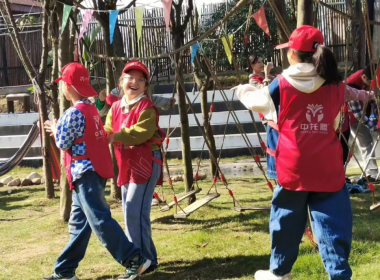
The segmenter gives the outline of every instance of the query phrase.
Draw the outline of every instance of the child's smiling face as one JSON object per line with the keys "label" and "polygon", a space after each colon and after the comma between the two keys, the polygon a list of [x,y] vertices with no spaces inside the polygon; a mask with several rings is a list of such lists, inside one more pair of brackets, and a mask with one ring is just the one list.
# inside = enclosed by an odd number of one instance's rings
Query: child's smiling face
{"label": "child's smiling face", "polygon": [[137,70],[130,70],[122,76],[121,86],[122,86],[125,95],[127,95],[131,97],[135,97],[141,94],[146,91],[147,85],[147,81],[144,75],[141,71]]}

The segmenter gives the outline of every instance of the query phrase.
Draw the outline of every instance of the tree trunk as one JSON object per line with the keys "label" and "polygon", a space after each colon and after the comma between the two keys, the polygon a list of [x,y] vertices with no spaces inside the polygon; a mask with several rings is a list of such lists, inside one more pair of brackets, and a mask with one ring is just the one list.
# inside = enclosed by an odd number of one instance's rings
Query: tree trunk
{"label": "tree trunk", "polygon": [[[184,90],[181,86],[181,82],[183,84],[182,64],[181,53],[176,53],[174,57],[177,64],[175,71],[176,75],[177,83],[178,103],[181,127],[182,151],[185,189],[186,192],[189,192],[193,184],[193,175],[191,153],[190,139],[189,124],[187,112],[186,100],[185,96],[186,92]],[[174,49],[180,48],[183,44],[183,34],[180,32],[173,32],[173,41]]]}
{"label": "tree trunk", "polygon": [[[61,191],[60,196],[60,218],[64,221],[68,221],[70,216],[72,199],[72,194],[69,188],[68,182],[66,177],[66,173],[64,163],[61,156],[61,170],[60,187]],[[62,26],[60,25],[59,47],[58,54],[59,60],[58,66],[60,75],[62,74],[61,70],[64,65],[71,62],[70,48],[66,45],[70,40],[70,30],[67,26],[61,35],[61,30]],[[70,107],[70,103],[65,97],[61,89],[60,92],[60,116]],[[58,20],[60,24],[62,22],[63,10],[61,5],[57,5],[57,10]]]}
{"label": "tree trunk", "polygon": [[[40,66],[38,79],[38,83],[40,88],[39,105],[40,121],[41,127],[48,119],[47,107],[46,100],[46,93],[44,85],[45,83],[46,70],[48,54],[48,23],[49,25],[48,16],[48,12],[50,0],[45,0],[43,9],[42,18],[42,54]],[[55,198],[51,166],[52,166],[51,156],[50,139],[50,134],[43,129],[41,129],[43,144],[43,161],[45,180],[46,198]]]}
{"label": "tree trunk", "polygon": [[[355,37],[357,48],[357,55],[354,55],[354,58],[357,58],[357,69],[354,70],[364,69],[366,65],[367,50],[366,45],[366,39],[364,23],[360,22],[356,27],[356,33],[354,39]],[[355,18],[360,19],[358,20],[363,20],[362,8],[361,4],[362,6],[361,0],[356,0],[355,11]]]}
{"label": "tree trunk", "polygon": [[[279,12],[282,16],[285,22],[288,22],[287,18],[285,2],[284,0],[273,0],[273,1]],[[279,43],[284,43],[288,42],[288,37],[285,32],[281,27],[281,26],[276,19],[277,26],[277,30],[279,37]],[[287,49],[282,49],[281,52],[281,58],[282,68],[285,69],[289,67],[289,63],[287,57]]]}
{"label": "tree trunk", "polygon": [[[120,27],[119,26],[115,26],[113,44],[113,48],[115,56],[121,57],[125,57],[124,44],[122,35],[120,31]],[[121,73],[122,70],[124,66],[124,62],[122,61],[116,61],[115,64],[117,71],[117,73]]]}
{"label": "tree trunk", "polygon": [[303,25],[313,25],[313,0],[298,0],[297,9],[297,27],[299,27]]}
{"label": "tree trunk", "polygon": [[[117,187],[118,168],[114,151],[113,144],[110,148],[113,161],[114,173],[114,177],[111,184],[111,198],[121,200],[121,188]],[[106,75],[107,87],[106,89],[108,93],[117,86],[115,80],[119,80],[114,75],[113,66],[108,59],[106,62]],[[109,24],[102,24],[102,28],[103,32],[106,51],[107,56],[114,56],[114,46],[110,44],[110,39]]]}
{"label": "tree trunk", "polygon": [[55,81],[58,77],[58,53],[59,45],[58,32],[59,26],[57,14],[56,12],[52,12],[52,16],[51,21],[52,21],[51,28],[52,53],[52,61],[51,86],[50,84],[51,90],[51,94],[53,102],[52,106],[53,112],[53,119],[57,119],[58,121],[60,114],[59,110],[58,91],[58,87]]}

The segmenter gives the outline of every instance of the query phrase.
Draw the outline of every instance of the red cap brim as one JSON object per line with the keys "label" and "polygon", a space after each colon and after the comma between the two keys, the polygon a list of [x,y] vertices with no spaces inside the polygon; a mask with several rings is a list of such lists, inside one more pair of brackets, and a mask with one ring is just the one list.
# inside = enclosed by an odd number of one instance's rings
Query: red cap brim
{"label": "red cap brim", "polygon": [[281,44],[280,44],[275,47],[275,49],[278,49],[289,48],[289,42]]}
{"label": "red cap brim", "polygon": [[84,97],[87,97],[98,96],[98,94],[90,85],[86,86],[79,86],[71,85],[78,93],[80,95]]}
{"label": "red cap brim", "polygon": [[62,77],[60,77],[54,81],[56,82],[54,83],[57,83],[62,80]]}
{"label": "red cap brim", "polygon": [[139,65],[130,65],[132,66],[127,66],[123,69],[123,73],[127,73],[125,72],[132,70],[137,70],[143,72],[147,77],[149,81],[150,76],[148,71],[147,73],[147,71],[148,70],[143,67]]}

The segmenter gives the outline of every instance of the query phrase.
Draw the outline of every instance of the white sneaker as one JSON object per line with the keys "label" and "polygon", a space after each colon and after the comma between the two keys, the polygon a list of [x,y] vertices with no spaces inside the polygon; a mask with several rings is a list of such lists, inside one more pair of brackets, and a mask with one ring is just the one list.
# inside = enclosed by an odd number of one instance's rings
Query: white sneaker
{"label": "white sneaker", "polygon": [[270,270],[260,270],[256,272],[254,276],[255,280],[291,280],[291,274],[289,273],[283,276],[277,276],[273,274]]}

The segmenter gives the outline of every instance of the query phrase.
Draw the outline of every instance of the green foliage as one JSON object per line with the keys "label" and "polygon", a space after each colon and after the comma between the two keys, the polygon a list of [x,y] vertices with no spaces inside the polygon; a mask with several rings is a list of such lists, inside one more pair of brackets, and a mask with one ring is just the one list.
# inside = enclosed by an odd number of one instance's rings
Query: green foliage
{"label": "green foliage", "polygon": [[[278,43],[277,26],[274,14],[273,13],[269,4],[265,4],[266,17],[270,31],[271,37],[267,36],[263,31],[256,23],[254,19],[252,19],[249,27],[249,40],[247,52],[244,54],[244,38],[247,18],[249,10],[249,4],[247,4],[227,22],[227,30],[221,30],[212,35],[213,38],[218,38],[219,34],[225,35],[233,33],[240,27],[242,26],[242,28],[234,34],[233,52],[237,55],[236,58],[238,63],[244,67],[247,67],[247,56],[253,53],[260,53],[266,60],[271,61],[274,55],[274,48]],[[209,17],[203,19],[199,33],[203,33],[218,21],[224,17],[226,13],[226,7],[225,3],[220,3],[216,11],[210,16],[205,15],[202,17]],[[203,41],[202,43],[201,54],[213,57],[215,58],[216,50],[216,41]],[[222,44],[221,45],[218,64],[227,69],[233,69],[233,66],[230,65],[226,57]],[[262,5],[263,1],[253,1],[253,6],[252,13],[255,13]],[[228,11],[234,7],[236,3],[232,1],[228,3]],[[295,27],[296,23],[294,21],[290,23],[291,30]]]}
{"label": "green foliage", "polygon": [[[83,39],[85,43],[89,48],[90,51],[93,51],[93,45],[96,40],[97,37],[101,30],[101,25],[99,24],[89,35],[87,34],[83,36]],[[82,57],[85,63],[86,68],[91,72],[96,65],[100,63],[100,61],[94,62],[96,63],[91,63],[91,59],[87,50],[85,46],[83,46],[82,55]]]}
{"label": "green foliage", "polygon": [[35,16],[27,15],[29,14],[25,14],[16,19],[16,23],[20,30],[23,31],[25,26],[28,26],[33,25],[37,23],[37,18]]}

